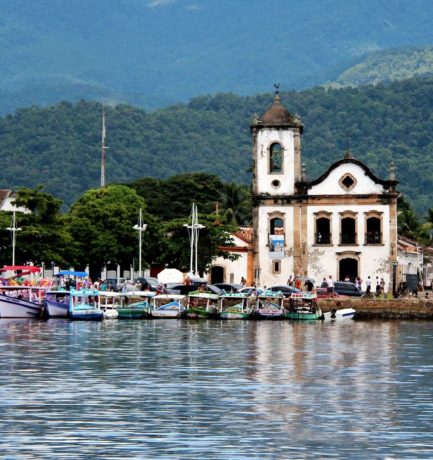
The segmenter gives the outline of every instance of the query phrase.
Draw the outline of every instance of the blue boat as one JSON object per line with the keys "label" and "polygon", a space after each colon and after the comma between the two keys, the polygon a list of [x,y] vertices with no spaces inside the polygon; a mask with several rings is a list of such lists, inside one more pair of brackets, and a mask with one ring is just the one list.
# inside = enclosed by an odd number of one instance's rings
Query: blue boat
{"label": "blue boat", "polygon": [[80,290],[70,290],[68,317],[72,320],[90,320],[99,321],[103,319],[103,312],[97,308],[97,299],[99,292],[93,289],[84,289]]}
{"label": "blue boat", "polygon": [[46,291],[43,306],[44,312],[44,316],[49,318],[58,317],[68,317],[70,298],[69,300],[70,295],[69,291],[61,290],[56,291]]}

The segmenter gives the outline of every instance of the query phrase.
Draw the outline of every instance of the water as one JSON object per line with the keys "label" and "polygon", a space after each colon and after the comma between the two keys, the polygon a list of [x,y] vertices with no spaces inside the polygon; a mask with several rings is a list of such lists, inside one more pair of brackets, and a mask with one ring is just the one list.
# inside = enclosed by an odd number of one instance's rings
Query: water
{"label": "water", "polygon": [[386,322],[308,323],[233,321],[196,321],[175,320],[91,322],[0,320],[0,457],[10,459],[64,459],[92,458],[115,459],[242,459],[365,458],[372,459],[433,458],[433,328],[430,322]]}

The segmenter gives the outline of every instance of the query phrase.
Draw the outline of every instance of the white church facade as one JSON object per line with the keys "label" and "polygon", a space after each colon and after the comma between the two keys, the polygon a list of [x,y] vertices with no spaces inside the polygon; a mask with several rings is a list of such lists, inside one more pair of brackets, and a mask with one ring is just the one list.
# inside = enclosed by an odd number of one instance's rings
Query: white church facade
{"label": "white church facade", "polygon": [[317,284],[331,275],[334,280],[343,280],[347,277],[353,281],[358,277],[365,281],[369,275],[373,281],[378,276],[384,279],[388,287],[392,282],[393,264],[397,259],[397,197],[395,168],[391,165],[388,179],[384,180],[375,176],[368,167],[346,152],[344,158],[332,164],[322,176],[309,182],[306,177],[301,155],[301,140],[303,126],[299,118],[292,116],[282,105],[277,91],[273,105],[260,117],[256,117],[251,124],[253,147],[253,178],[252,197],[253,203],[252,266],[245,266],[242,274],[236,274],[236,279],[249,273],[248,280],[262,286],[286,284],[289,275],[314,278]]}

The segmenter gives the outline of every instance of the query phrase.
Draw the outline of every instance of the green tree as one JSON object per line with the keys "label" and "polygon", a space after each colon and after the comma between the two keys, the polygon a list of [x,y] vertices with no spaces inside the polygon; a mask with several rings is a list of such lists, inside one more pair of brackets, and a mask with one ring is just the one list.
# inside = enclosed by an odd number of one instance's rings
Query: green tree
{"label": "green tree", "polygon": [[234,183],[225,184],[220,194],[221,211],[224,221],[231,225],[239,226],[244,225],[249,225],[251,222],[252,213],[251,198],[248,187],[246,186]]}
{"label": "green tree", "polygon": [[106,187],[87,191],[72,207],[68,216],[68,229],[74,241],[75,261],[82,267],[89,265],[92,276],[98,274],[103,265],[108,263],[119,264],[125,268],[130,266],[134,258],[137,258],[138,242],[138,232],[133,230],[133,225],[137,223],[139,209],[143,208],[143,221],[149,225],[143,235],[143,265],[150,260],[149,248],[152,240],[157,241],[155,237],[156,227],[155,222],[145,210],[145,201],[137,195],[135,191],[128,187],[120,185],[111,185]]}

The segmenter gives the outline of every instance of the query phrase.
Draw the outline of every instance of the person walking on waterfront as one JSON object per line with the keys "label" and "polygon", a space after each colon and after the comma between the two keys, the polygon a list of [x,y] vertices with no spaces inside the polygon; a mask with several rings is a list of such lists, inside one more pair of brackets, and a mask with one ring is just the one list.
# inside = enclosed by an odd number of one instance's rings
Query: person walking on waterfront
{"label": "person walking on waterfront", "polygon": [[384,296],[385,294],[385,282],[383,276],[380,280],[380,286],[381,292]]}
{"label": "person walking on waterfront", "polygon": [[293,277],[291,274],[288,279],[287,284],[289,286],[293,286]]}
{"label": "person walking on waterfront", "polygon": [[378,297],[381,293],[381,288],[380,281],[378,276],[376,276],[376,294]]}
{"label": "person walking on waterfront", "polygon": [[330,294],[331,293],[334,291],[334,283],[333,279],[331,275],[329,275],[327,283],[328,285],[327,290]]}
{"label": "person walking on waterfront", "polygon": [[322,282],[321,284],[321,288],[328,288],[328,283],[326,279],[326,277],[324,277]]}
{"label": "person walking on waterfront", "polygon": [[369,275],[366,281],[366,294],[370,294],[371,292],[371,280]]}

